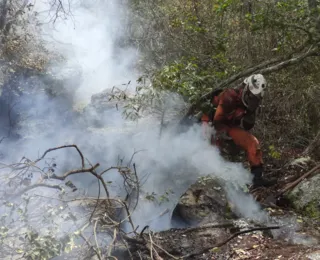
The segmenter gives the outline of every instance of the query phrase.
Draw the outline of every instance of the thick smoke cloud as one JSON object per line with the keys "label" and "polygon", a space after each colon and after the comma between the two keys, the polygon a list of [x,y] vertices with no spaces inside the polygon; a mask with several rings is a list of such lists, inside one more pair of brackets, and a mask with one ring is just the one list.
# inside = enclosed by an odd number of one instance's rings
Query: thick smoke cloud
{"label": "thick smoke cloud", "polygon": [[[71,97],[54,99],[42,92],[36,91],[20,99],[20,106],[25,112],[25,120],[20,123],[20,140],[7,147],[8,161],[18,161],[23,155],[34,160],[47,149],[66,144],[77,144],[91,163],[99,162],[102,169],[117,164],[120,157],[127,163],[135,152],[139,151],[134,157],[139,177],[148,176],[142,187],[141,196],[138,206],[133,216],[134,223],[142,227],[147,224],[155,230],[170,228],[169,213],[160,220],[152,221],[167,208],[171,211],[180,196],[198,177],[208,175],[216,176],[243,185],[251,182],[251,177],[247,170],[240,164],[228,162],[221,157],[217,149],[211,146],[204,140],[199,126],[191,127],[187,132],[179,134],[170,127],[159,136],[160,127],[158,118],[148,117],[136,122],[128,122],[122,118],[121,111],[113,107],[106,109],[102,115],[91,113],[81,113],[74,110],[78,106],[90,104],[91,96],[115,85],[126,83],[130,80],[134,82],[138,74],[134,68],[138,58],[136,49],[119,46],[124,35],[125,7],[120,1],[102,1],[71,1],[72,18],[62,21],[58,20],[54,25],[48,23],[43,26],[43,35],[48,47],[64,55],[67,61],[60,66],[56,64],[48,69],[61,76],[69,73],[69,69],[74,67],[80,70],[82,76],[64,82],[64,87],[68,89]],[[79,167],[80,161],[75,151],[63,150],[49,155],[55,158],[60,172]],[[88,189],[89,193],[96,195],[98,188],[92,177],[77,176],[71,178],[75,184]],[[112,195],[123,194],[122,180],[117,173],[110,173],[105,177],[112,182],[110,186]],[[170,189],[174,191],[168,202],[160,205],[144,199],[144,195],[154,193],[161,195]],[[35,8],[40,11],[49,9],[43,2],[36,2]],[[99,129],[93,125],[92,116],[101,121]],[[43,84],[43,78],[34,79],[34,84]],[[247,207],[254,204],[251,200]]]}
{"label": "thick smoke cloud", "polygon": [[[62,53],[67,60],[67,66],[78,65],[82,72],[82,81],[79,85],[76,94],[77,102],[89,102],[92,94],[99,92],[114,85],[121,84],[138,77],[133,68],[137,58],[137,51],[129,47],[121,48],[123,41],[127,11],[124,1],[85,1],[65,0],[64,4],[66,8],[70,3],[71,16],[66,20],[60,21],[59,19],[55,24],[47,23],[44,27],[45,34],[51,48]],[[37,1],[36,8],[45,10],[49,7],[40,5]],[[63,73],[66,68],[60,67],[60,72]],[[43,19],[49,19],[44,16]],[[54,38],[54,41],[49,41]]]}

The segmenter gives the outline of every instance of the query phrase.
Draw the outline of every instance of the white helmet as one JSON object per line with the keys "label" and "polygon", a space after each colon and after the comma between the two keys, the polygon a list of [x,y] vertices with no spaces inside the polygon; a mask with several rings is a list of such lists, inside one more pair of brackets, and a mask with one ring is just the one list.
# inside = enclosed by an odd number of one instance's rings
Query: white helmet
{"label": "white helmet", "polygon": [[244,80],[244,84],[246,85],[246,89],[247,89],[254,95],[258,96],[263,97],[266,86],[267,88],[267,84],[266,80],[262,74],[254,74],[248,77]]}

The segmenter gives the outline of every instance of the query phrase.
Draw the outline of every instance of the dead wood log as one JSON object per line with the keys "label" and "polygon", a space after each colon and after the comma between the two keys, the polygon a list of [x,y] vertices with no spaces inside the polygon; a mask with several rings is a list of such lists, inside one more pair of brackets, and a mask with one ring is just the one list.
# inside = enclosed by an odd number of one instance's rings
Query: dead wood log
{"label": "dead wood log", "polygon": [[309,171],[294,181],[288,184],[282,189],[279,191],[276,197],[278,197],[282,195],[291,189],[292,189],[297,186],[300,182],[307,178],[317,170],[320,169],[320,164],[317,165]]}

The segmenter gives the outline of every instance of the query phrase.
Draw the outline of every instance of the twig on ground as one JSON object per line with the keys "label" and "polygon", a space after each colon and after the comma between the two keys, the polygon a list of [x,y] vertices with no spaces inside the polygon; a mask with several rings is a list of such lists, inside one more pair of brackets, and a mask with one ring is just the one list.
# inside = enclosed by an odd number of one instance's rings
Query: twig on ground
{"label": "twig on ground", "polygon": [[111,257],[111,253],[113,244],[114,244],[117,237],[117,230],[118,229],[114,228],[113,238],[109,246],[108,245],[107,253],[107,257]]}
{"label": "twig on ground", "polygon": [[97,250],[93,247],[86,237],[84,236],[82,232],[80,232],[79,236],[84,240],[88,247],[94,251],[97,256],[99,260],[103,260],[102,259],[99,254]]}
{"label": "twig on ground", "polygon": [[142,238],[142,236],[144,232],[147,228],[149,228],[148,224],[147,226],[144,227],[140,233],[139,237]]}
{"label": "twig on ground", "polygon": [[213,248],[220,247],[224,245],[236,237],[242,234],[248,233],[256,231],[262,231],[267,230],[278,229],[281,227],[277,226],[274,226],[270,227],[264,227],[254,228],[247,230],[242,231],[235,233],[225,240],[213,246],[205,248],[198,252],[189,254],[182,257],[182,258],[186,258],[193,257],[197,255],[203,254],[209,251]]}
{"label": "twig on ground", "polygon": [[154,243],[155,246],[161,250],[167,255],[173,259],[177,260],[181,259],[181,258],[174,256],[164,249],[158,245]]}
{"label": "twig on ground", "polygon": [[151,234],[149,231],[149,237],[150,241],[149,245],[146,246],[148,247],[150,251],[151,259],[153,259],[153,254],[154,252],[155,260],[163,260],[162,256],[161,258],[160,256],[153,246],[154,245]]}
{"label": "twig on ground", "polygon": [[132,212],[131,214],[130,211],[127,205],[124,201],[115,199],[110,199],[116,201],[123,206],[124,206],[125,209],[127,214],[126,218],[122,219],[121,222],[118,223],[118,225],[119,225],[124,222],[124,221],[128,219],[129,222],[131,226],[134,233],[136,234],[135,232],[136,228],[134,226],[131,216]]}
{"label": "twig on ground", "polygon": [[153,248],[151,240],[151,236],[149,232],[150,239],[150,243],[151,244],[147,245],[147,249],[148,248],[150,252],[150,256],[152,260],[153,260]]}
{"label": "twig on ground", "polygon": [[91,222],[93,216],[96,210],[99,203],[100,195],[101,191],[100,182],[98,178],[98,199],[97,197],[95,208],[93,210],[89,219],[89,222]]}
{"label": "twig on ground", "polygon": [[222,224],[209,224],[197,227],[195,227],[189,228],[183,231],[182,233],[184,234],[189,233],[195,231],[199,231],[203,229],[212,228],[223,228],[234,227],[234,223],[226,223]]}
{"label": "twig on ground", "polygon": [[133,256],[130,249],[128,244],[126,240],[122,238],[121,239],[127,250],[129,254],[131,259],[133,259]]}
{"label": "twig on ground", "polygon": [[79,232],[79,236],[84,240],[88,247],[94,251],[97,256],[99,260],[103,260],[102,259],[100,256],[99,252],[97,250],[89,241],[84,235],[83,232],[90,224],[91,223],[87,223],[77,232]]}
{"label": "twig on ground", "polygon": [[306,178],[310,176],[312,174],[317,170],[320,169],[320,164],[318,164],[312,169],[294,181],[286,185],[283,189],[279,191],[276,197],[283,195],[283,194],[291,189],[292,189],[296,186],[302,181]]}
{"label": "twig on ground", "polygon": [[97,251],[98,255],[97,255],[99,259],[102,259],[101,253],[97,238],[97,232],[96,234],[97,228],[97,224],[99,220],[99,219],[95,221],[93,232],[94,232],[94,236],[97,249]]}

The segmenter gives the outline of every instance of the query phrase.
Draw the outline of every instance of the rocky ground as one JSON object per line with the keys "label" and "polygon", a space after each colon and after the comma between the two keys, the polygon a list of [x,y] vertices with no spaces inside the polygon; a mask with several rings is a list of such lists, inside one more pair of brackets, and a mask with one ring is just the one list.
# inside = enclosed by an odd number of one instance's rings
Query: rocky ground
{"label": "rocky ground", "polygon": [[[283,173],[277,185],[269,189],[264,188],[246,191],[239,190],[239,196],[246,194],[253,197],[259,204],[261,210],[256,211],[257,216],[261,214],[262,218],[256,217],[252,219],[244,218],[234,206],[226,193],[226,185],[220,180],[208,178],[200,180],[194,184],[183,194],[172,215],[172,224],[180,227],[156,233],[151,232],[147,229],[139,236],[127,238],[133,259],[302,259],[320,259],[320,245],[319,192],[318,188],[319,182],[319,171],[314,171],[313,175],[300,182],[279,197],[276,196],[286,187],[291,186],[293,181],[311,169],[301,170],[301,167],[292,166],[283,167]],[[271,227],[276,228],[271,230],[265,230],[249,231],[255,228],[268,228]],[[269,177],[277,173],[270,170]],[[307,168],[315,167],[311,162]]]}

